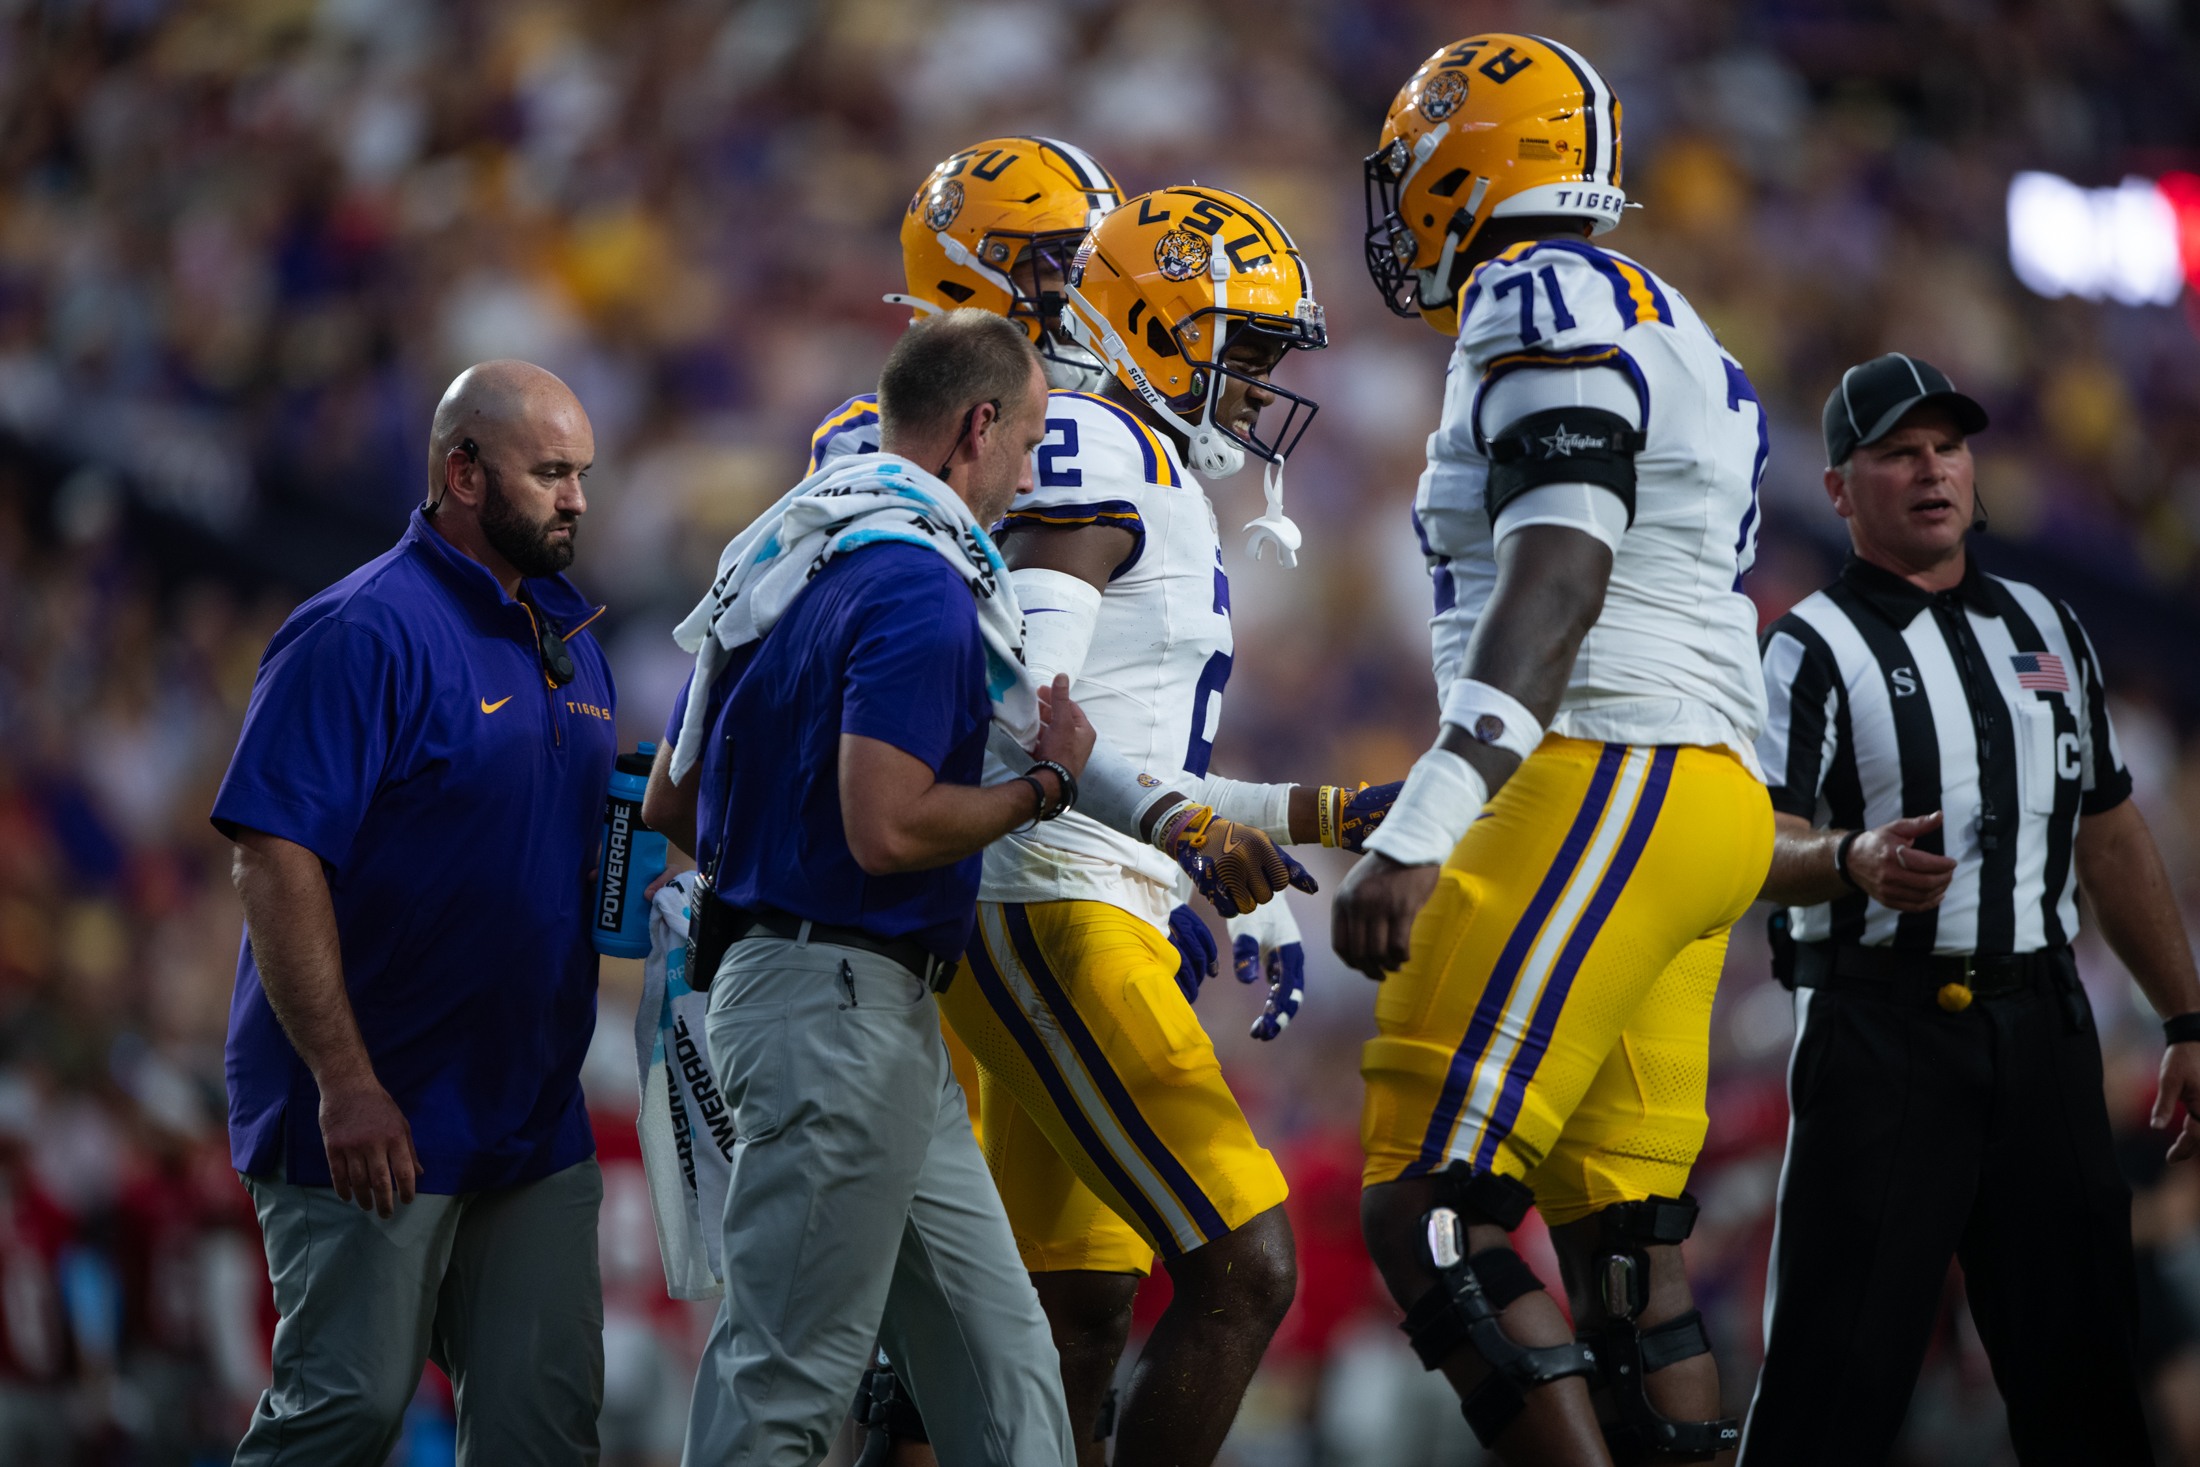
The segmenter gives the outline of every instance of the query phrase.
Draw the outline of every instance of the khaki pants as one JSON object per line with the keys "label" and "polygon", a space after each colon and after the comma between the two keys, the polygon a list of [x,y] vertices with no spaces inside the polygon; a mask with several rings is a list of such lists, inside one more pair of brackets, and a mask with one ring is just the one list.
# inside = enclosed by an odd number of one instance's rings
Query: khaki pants
{"label": "khaki pants", "polygon": [[324,1189],[246,1177],[261,1224],[280,1319],[272,1346],[273,1385],[262,1396],[233,1462],[242,1467],[381,1467],[396,1443],[426,1360],[433,1359],[454,1383],[460,1467],[569,1467],[598,1461],[596,1419],[602,1396],[602,1308],[597,1246],[602,1174],[593,1158],[533,1183],[460,1195],[418,1194],[386,1221]]}
{"label": "khaki pants", "polygon": [[686,1448],[687,1467],[807,1467],[826,1455],[877,1343],[918,1405],[941,1461],[963,1467],[1066,1467],[1075,1457],[1052,1337],[970,1126],[965,1099],[950,1066],[932,993],[901,964],[857,949],[757,937],[733,945],[714,979],[706,1027],[712,1064],[739,1135],[723,1217],[726,1290],[696,1377]]}

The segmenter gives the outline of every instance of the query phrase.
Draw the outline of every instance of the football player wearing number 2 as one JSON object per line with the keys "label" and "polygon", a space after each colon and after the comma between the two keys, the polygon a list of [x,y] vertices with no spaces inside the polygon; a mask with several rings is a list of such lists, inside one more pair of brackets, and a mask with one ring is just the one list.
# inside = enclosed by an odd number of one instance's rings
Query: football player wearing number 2
{"label": "football player wearing number 2", "polygon": [[[1707,1459],[1736,1442],[1678,1248],[1696,1214],[1683,1188],[1704,1136],[1709,1014],[1730,926],[1759,891],[1772,850],[1772,815],[1752,747],[1765,715],[1752,605],[1738,589],[1752,558],[1767,426],[1749,380],[1683,298],[1640,264],[1588,242],[1620,221],[1620,105],[1588,62],[1563,44],[1491,33],[1440,50],[1400,90],[1367,168],[1370,270],[1390,306],[1458,339],[1415,511],[1436,584],[1435,655],[1443,727],[1335,901],[1333,940],[1342,959],[1383,983],[1363,1061],[1364,1233],[1426,1367],[1447,1374],[1477,1435],[1513,1465]],[[1507,1240],[1532,1202],[1552,1227],[1575,1330]]]}
{"label": "football player wearing number 2", "polygon": [[[1287,352],[1327,342],[1302,261],[1283,228],[1255,203],[1216,189],[1169,189],[1125,202],[1088,235],[1065,281],[1064,325],[1111,373],[1102,392],[1053,394],[1031,494],[1018,497],[998,533],[1026,619],[1029,665],[1070,674],[1103,735],[1156,789],[1150,838],[1143,842],[1074,814],[987,849],[977,937],[941,1004],[980,1063],[985,1150],[1063,1357],[1065,1392],[1073,1420],[1098,1406],[1128,1335],[1132,1296],[1159,1251],[1176,1288],[1133,1373],[1116,1422],[1117,1463],[1211,1463],[1296,1283],[1282,1172],[1253,1136],[1178,977],[1182,963],[1168,936],[1179,871],[1166,850],[1186,834],[1229,828],[1214,839],[1357,844],[1396,791],[1243,784],[1209,774],[1208,764],[1233,651],[1215,511],[1195,474],[1226,477],[1255,455],[1270,465],[1261,536],[1295,552],[1298,533],[1280,513],[1280,468],[1314,408],[1266,380]],[[1299,938],[1280,899],[1253,911],[1252,893],[1203,883],[1240,936],[1280,957]],[[1278,982],[1255,1033],[1272,1037],[1297,1005],[1293,984]],[[1280,398],[1292,408],[1264,435],[1260,418]]]}

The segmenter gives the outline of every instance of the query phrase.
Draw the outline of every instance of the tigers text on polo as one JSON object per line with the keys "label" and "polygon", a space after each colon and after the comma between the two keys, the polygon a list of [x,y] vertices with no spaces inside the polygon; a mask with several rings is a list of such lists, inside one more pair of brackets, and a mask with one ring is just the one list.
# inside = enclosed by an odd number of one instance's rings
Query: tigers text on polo
{"label": "tigers text on polo", "polygon": [[[598,613],[563,576],[529,579],[515,602],[485,568],[455,550],[417,510],[399,545],[297,608],[264,653],[240,740],[211,815],[225,835],[251,828],[303,845],[324,862],[340,936],[346,988],[377,1077],[408,1118],[427,1193],[462,1193],[529,1182],[572,1166],[594,1152],[578,1075],[594,1027],[597,963],[585,923],[616,739],[612,674],[594,638],[581,630]],[[240,1172],[310,1186],[330,1186],[314,1079],[280,1027],[263,990],[248,936],[240,952],[225,1055],[233,1164]],[[565,636],[577,677],[560,688],[543,671],[537,616]]]}

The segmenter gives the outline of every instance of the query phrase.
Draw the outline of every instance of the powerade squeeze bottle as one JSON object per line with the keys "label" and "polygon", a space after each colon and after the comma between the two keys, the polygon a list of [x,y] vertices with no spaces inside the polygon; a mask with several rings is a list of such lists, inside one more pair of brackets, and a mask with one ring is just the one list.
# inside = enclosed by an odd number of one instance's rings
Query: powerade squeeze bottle
{"label": "powerade squeeze bottle", "polygon": [[645,959],[650,951],[648,886],[667,868],[667,838],[646,828],[641,817],[642,801],[656,749],[654,742],[642,741],[634,753],[617,755],[605,806],[605,828],[591,928],[595,949],[603,955]]}

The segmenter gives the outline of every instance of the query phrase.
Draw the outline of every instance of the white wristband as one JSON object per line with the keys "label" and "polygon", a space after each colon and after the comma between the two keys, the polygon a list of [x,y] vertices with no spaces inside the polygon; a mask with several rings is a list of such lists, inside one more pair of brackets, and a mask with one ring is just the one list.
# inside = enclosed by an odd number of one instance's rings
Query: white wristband
{"label": "white wristband", "polygon": [[1289,821],[1290,796],[1296,786],[1292,784],[1262,784],[1241,782],[1210,775],[1203,780],[1194,797],[1213,807],[1218,817],[1258,828],[1278,845],[1288,845],[1292,840]]}
{"label": "white wristband", "polygon": [[1529,710],[1510,695],[1495,686],[1469,678],[1459,678],[1451,684],[1442,702],[1441,721],[1456,727],[1479,742],[1510,752],[1525,761],[1542,741],[1546,730]]}
{"label": "white wristband", "polygon": [[1364,850],[1383,855],[1402,865],[1440,864],[1449,857],[1488,799],[1486,781],[1462,757],[1447,750],[1433,747],[1415,763],[1396,799],[1377,831],[1364,842]]}

